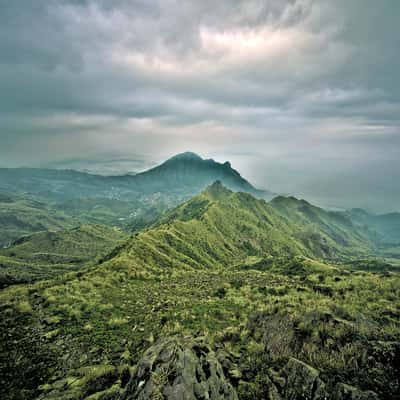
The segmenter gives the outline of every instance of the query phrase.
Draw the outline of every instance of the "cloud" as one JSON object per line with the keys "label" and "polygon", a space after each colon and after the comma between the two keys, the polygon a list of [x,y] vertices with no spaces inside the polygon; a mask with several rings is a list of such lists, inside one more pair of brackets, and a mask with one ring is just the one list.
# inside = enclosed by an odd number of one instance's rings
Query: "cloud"
{"label": "cloud", "polygon": [[332,193],[320,194],[325,179],[329,179],[336,194],[342,190],[339,177],[351,176],[366,183],[361,191],[351,190],[351,185],[344,185],[348,205],[357,205],[368,191],[368,181],[386,183],[367,204],[383,207],[386,190],[394,199],[388,207],[400,199],[392,193],[392,180],[400,178],[399,136],[400,82],[397,76],[400,68],[399,42],[396,16],[400,15],[400,2],[392,0],[379,4],[372,0],[337,1],[289,0],[225,0],[217,2],[209,0],[179,2],[175,0],[38,0],[34,2],[16,0],[0,4],[0,158],[5,165],[36,164],[83,156],[94,157],[108,150],[146,154],[153,161],[182,150],[191,149],[210,156],[230,157],[252,178],[275,191],[289,191],[328,201]]}

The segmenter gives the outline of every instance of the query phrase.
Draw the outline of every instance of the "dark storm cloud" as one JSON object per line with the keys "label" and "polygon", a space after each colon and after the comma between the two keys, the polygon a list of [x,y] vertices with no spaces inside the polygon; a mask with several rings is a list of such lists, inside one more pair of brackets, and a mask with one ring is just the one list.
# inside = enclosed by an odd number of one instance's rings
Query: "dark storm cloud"
{"label": "dark storm cloud", "polygon": [[[152,160],[189,148],[207,155],[229,158],[258,182],[277,191],[291,191],[320,199],[319,192],[329,177],[337,194],[344,189],[348,195],[342,197],[357,205],[368,191],[367,183],[359,191],[351,190],[351,185],[340,186],[340,177],[349,176],[364,182],[371,180],[370,187],[385,187],[393,200],[388,207],[399,201],[400,193],[393,197],[392,180],[400,178],[399,136],[400,82],[397,75],[400,69],[399,40],[397,19],[400,14],[400,1],[388,0],[379,3],[371,0],[336,1],[290,0],[249,1],[239,0],[212,1],[142,0],[60,0],[12,1],[0,0],[0,157],[5,165],[34,164],[84,156],[93,157],[106,151],[149,154]],[[382,206],[384,201],[370,199],[369,204]],[[385,188],[375,195],[385,198]],[[239,153],[253,156],[238,157]]]}

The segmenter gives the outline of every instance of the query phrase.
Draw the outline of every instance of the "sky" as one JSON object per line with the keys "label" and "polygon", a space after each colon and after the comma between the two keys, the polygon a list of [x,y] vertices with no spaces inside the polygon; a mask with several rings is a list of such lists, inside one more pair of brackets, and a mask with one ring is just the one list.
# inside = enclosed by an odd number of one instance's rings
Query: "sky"
{"label": "sky", "polygon": [[278,193],[298,195],[325,207],[362,207],[378,211],[400,210],[400,29],[400,1],[396,0],[184,0],[0,0],[0,166],[32,166],[94,168],[100,165],[108,171],[142,170],[178,152],[193,151],[204,157],[228,161],[255,185]]}

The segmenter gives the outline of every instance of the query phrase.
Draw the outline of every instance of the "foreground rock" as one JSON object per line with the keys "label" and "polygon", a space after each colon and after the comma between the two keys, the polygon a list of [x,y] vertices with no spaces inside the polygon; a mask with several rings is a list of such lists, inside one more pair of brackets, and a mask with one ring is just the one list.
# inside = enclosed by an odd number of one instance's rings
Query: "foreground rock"
{"label": "foreground rock", "polygon": [[[159,340],[145,352],[133,371],[126,386],[118,400],[162,400],[239,400],[234,386],[247,384],[241,380],[241,374],[236,364],[227,353],[220,350],[217,354],[213,351],[203,338],[175,337],[167,337]],[[264,395],[262,400],[378,400],[378,396],[373,391],[362,391],[352,386],[342,383],[337,384],[333,387],[329,387],[321,380],[319,371],[311,366],[295,358],[290,358],[286,365],[280,372],[278,377],[263,376],[264,388]]]}
{"label": "foreground rock", "polygon": [[334,400],[378,400],[378,396],[374,392],[370,391],[362,391],[352,386],[340,383],[336,385],[334,396],[333,395]]}
{"label": "foreground rock", "polygon": [[378,396],[373,391],[362,391],[359,389],[343,383],[337,383],[333,390],[328,390],[324,382],[320,379],[318,370],[303,362],[291,357],[282,372],[286,379],[284,391],[284,400],[297,400],[301,399],[306,400],[378,400]]}
{"label": "foreground rock", "polygon": [[225,400],[237,400],[237,395],[234,389],[225,377],[223,370],[215,354],[203,339],[179,338],[173,337],[171,338],[164,338],[160,340],[146,351],[138,363],[122,396],[122,400],[131,400],[135,399],[142,400],[152,399],[181,400]]}
{"label": "foreground rock", "polygon": [[301,361],[294,358],[291,358],[288,362],[284,372],[287,377],[285,395],[285,399],[290,400],[304,399],[321,400],[325,399],[325,386],[319,377],[319,372],[315,369]]}

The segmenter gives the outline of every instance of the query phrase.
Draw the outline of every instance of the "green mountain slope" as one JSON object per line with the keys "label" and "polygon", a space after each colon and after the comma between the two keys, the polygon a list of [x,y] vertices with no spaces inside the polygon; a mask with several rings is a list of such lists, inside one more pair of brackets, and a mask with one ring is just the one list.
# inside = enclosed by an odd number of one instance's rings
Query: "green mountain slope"
{"label": "green mountain slope", "polygon": [[395,212],[386,214],[377,215],[373,215],[361,209],[352,209],[344,213],[347,217],[351,218],[354,223],[364,228],[371,230],[376,233],[375,240],[381,244],[400,243],[400,213]]}
{"label": "green mountain slope", "polygon": [[376,247],[376,255],[384,258],[397,265],[400,263],[400,213],[393,212],[393,213],[377,215],[373,215],[362,209],[352,209],[341,213],[344,217],[351,219],[354,225],[364,232],[374,243]]}
{"label": "green mountain slope", "polygon": [[[259,200],[246,193],[235,193],[226,189],[221,183],[217,182],[199,195],[166,214],[156,227],[140,233],[132,240],[126,244],[121,252],[111,261],[115,263],[125,263],[132,259],[139,270],[161,271],[176,268],[186,269],[190,268],[203,269],[228,268],[244,262],[249,256],[265,258],[271,257],[300,255],[317,258],[337,258],[352,254],[370,251],[369,242],[357,236],[358,232],[350,224],[346,231],[330,232],[325,226],[319,226],[299,218],[294,222],[277,212],[275,208],[263,200]],[[350,233],[357,237],[357,241],[349,241]]]}
{"label": "green mountain slope", "polygon": [[20,238],[10,246],[0,250],[0,288],[17,283],[30,282],[42,279],[48,279],[64,273],[80,269],[86,263],[93,263],[100,257],[105,255],[126,240],[128,235],[119,229],[96,225],[83,225],[71,229],[59,231],[45,231],[36,233]]}
{"label": "green mountain slope", "polygon": [[24,235],[28,235],[34,232],[49,230],[58,230],[75,226],[77,221],[68,216],[64,212],[53,209],[44,203],[20,196],[0,193],[0,247],[9,245],[15,240]]}
{"label": "green mountain slope", "polygon": [[377,215],[372,217],[371,225],[375,228],[375,230],[381,234],[385,242],[400,243],[400,213],[396,212],[387,214]]}
{"label": "green mountain slope", "polygon": [[111,226],[118,226],[128,231],[138,230],[156,221],[163,211],[174,206],[176,202],[176,197],[167,195],[159,196],[154,195],[154,198],[148,196],[145,202],[136,199],[128,200],[119,200],[100,197],[76,199],[69,200],[63,203],[54,205],[54,208],[64,213],[68,216],[83,223],[100,224]]}
{"label": "green mountain slope", "polygon": [[341,247],[347,254],[355,256],[375,251],[375,247],[374,243],[371,239],[371,234],[363,228],[353,222],[348,216],[341,213],[327,211],[311,204],[304,200],[299,200],[293,197],[288,197],[278,196],[272,200],[270,204],[282,215],[302,227],[304,238],[320,237],[320,240],[324,240],[328,246],[336,248]]}
{"label": "green mountain slope", "polygon": [[278,215],[274,211],[265,201],[259,200],[245,193],[234,193],[227,189],[217,182],[199,195],[168,213],[162,218],[157,227],[140,233],[124,247],[123,251],[114,258],[113,262],[127,258],[133,258],[137,261],[143,259],[141,268],[153,268],[161,270],[174,267],[185,268],[208,268],[229,267],[241,262],[249,255],[257,255],[268,256],[284,253],[288,255],[303,254],[307,253],[307,249],[299,242],[292,239],[293,227]]}

